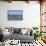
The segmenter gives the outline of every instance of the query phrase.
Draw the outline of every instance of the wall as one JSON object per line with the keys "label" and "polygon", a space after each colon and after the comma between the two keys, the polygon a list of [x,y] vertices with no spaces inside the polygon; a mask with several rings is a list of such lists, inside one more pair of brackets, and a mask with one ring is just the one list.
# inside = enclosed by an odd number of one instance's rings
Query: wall
{"label": "wall", "polygon": [[[0,27],[12,27],[10,26],[15,27],[23,27],[21,28],[26,27],[30,27],[31,28],[33,26],[40,26],[40,5],[37,1],[33,2],[30,2],[28,5],[27,3],[23,1],[24,2],[20,1],[15,1],[14,3],[14,1],[11,3],[7,2],[3,1],[5,2],[1,1],[0,2]],[[7,11],[12,9],[13,10],[23,10],[23,21],[8,21],[7,16]]]}

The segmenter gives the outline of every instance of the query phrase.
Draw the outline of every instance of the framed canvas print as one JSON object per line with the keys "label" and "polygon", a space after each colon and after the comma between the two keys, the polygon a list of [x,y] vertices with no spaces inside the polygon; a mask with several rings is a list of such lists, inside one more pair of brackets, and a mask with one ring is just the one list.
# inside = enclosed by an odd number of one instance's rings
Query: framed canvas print
{"label": "framed canvas print", "polygon": [[23,20],[23,10],[8,10],[8,20]]}

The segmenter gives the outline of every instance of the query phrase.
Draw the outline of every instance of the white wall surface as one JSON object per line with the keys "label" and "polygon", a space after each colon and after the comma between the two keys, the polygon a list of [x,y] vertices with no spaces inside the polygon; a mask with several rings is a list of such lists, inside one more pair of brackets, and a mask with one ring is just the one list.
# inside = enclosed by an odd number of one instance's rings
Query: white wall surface
{"label": "white wall surface", "polygon": [[[14,1],[11,3],[3,1],[0,1],[0,27],[23,27],[21,28],[26,27],[30,27],[31,28],[33,26],[40,26],[40,4],[39,3],[34,1],[33,3],[33,1],[28,4],[26,2],[22,1]],[[7,16],[8,16],[7,13],[8,10],[23,10],[23,20],[21,21],[15,21],[17,20],[13,21],[8,21]]]}

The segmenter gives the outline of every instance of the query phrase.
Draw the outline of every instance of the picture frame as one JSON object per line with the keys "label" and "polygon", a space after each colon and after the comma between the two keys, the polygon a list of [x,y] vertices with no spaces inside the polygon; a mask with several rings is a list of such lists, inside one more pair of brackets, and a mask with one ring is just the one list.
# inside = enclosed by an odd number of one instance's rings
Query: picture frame
{"label": "picture frame", "polygon": [[23,20],[23,10],[8,10],[8,20]]}

